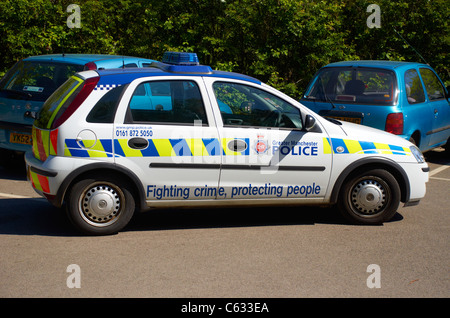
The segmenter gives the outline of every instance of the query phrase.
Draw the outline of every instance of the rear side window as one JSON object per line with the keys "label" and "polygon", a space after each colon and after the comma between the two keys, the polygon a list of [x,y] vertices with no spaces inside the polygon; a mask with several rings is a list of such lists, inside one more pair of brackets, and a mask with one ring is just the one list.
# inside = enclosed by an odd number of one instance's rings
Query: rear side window
{"label": "rear side window", "polygon": [[441,99],[445,98],[444,90],[443,86],[441,84],[435,73],[429,69],[425,68],[421,68],[420,73],[424,82],[425,88],[427,92],[428,97],[430,101]]}
{"label": "rear side window", "polygon": [[113,123],[117,106],[123,92],[127,85],[121,85],[110,90],[104,95],[100,99],[93,108],[87,117],[87,122],[96,123]]}
{"label": "rear side window", "polygon": [[207,119],[205,109],[199,88],[194,81],[189,81],[175,80],[173,81],[156,81],[141,83],[135,90],[129,104],[128,112],[126,122],[129,123],[161,123],[184,124],[192,124],[200,122],[204,125],[207,125]]}
{"label": "rear side window", "polygon": [[56,90],[44,104],[35,121],[34,124],[36,127],[46,129],[50,128],[52,122],[55,118],[58,112],[66,107],[73,101],[77,94],[81,91],[83,80],[75,76],[73,76],[63,84],[60,88]]}
{"label": "rear side window", "polygon": [[44,104],[35,121],[34,125],[39,128],[46,129],[54,129],[64,123],[78,108],[90,94],[98,82],[100,77],[94,77],[83,80],[77,76],[73,76],[68,80],[50,96]]}
{"label": "rear side window", "polygon": [[305,95],[304,98],[310,100],[351,104],[386,105],[393,105],[396,101],[396,78],[394,72],[382,69],[366,68],[337,67],[323,69],[318,75],[313,85]]}
{"label": "rear side window", "polygon": [[16,64],[5,76],[0,83],[0,89],[5,95],[7,93],[25,96],[31,100],[36,101],[44,101],[61,85],[71,76],[76,73],[83,70],[83,65],[77,65],[32,61],[21,61]]}

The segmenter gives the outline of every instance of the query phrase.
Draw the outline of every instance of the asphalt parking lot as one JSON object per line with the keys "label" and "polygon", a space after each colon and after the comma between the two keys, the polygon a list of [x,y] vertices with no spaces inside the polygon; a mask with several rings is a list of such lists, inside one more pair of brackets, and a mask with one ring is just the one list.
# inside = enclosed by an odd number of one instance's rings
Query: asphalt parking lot
{"label": "asphalt parking lot", "polygon": [[450,296],[449,264],[450,258],[449,247],[450,159],[439,149],[425,154],[431,170],[426,196],[417,207],[399,208],[393,220],[381,226],[354,226],[345,222],[334,208],[288,208],[193,210],[160,211],[137,216],[125,230],[116,235],[101,237],[85,237],[75,232],[62,213],[37,195],[28,184],[23,168],[11,169],[0,168],[0,243],[2,255],[0,261],[0,298],[71,297],[148,297],[152,298],[205,297],[285,298],[336,297],[375,298],[392,297],[437,298]]}

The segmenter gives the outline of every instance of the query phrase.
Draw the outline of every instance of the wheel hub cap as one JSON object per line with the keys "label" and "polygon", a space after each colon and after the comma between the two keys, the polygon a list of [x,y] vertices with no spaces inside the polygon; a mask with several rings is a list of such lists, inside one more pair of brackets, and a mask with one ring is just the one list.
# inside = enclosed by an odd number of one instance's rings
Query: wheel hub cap
{"label": "wheel hub cap", "polygon": [[83,213],[84,217],[89,221],[95,223],[104,223],[112,221],[118,214],[120,207],[120,198],[118,194],[114,189],[107,185],[99,185],[89,189],[85,194],[81,200],[80,204],[80,208]]}
{"label": "wheel hub cap", "polygon": [[366,214],[370,214],[377,213],[383,206],[385,202],[386,195],[385,190],[381,184],[376,181],[372,180],[364,180],[356,185],[353,190],[351,199],[354,206],[357,209],[361,212]]}

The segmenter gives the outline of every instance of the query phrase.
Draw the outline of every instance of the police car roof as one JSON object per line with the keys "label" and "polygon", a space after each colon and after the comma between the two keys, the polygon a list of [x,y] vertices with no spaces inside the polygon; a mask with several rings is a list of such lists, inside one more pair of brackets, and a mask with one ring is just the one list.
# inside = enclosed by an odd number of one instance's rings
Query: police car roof
{"label": "police car roof", "polygon": [[112,69],[96,70],[96,71],[104,81],[108,78],[105,77],[111,77],[110,80],[116,79],[123,83],[125,82],[130,82],[135,79],[144,77],[159,76],[198,76],[217,77],[235,79],[254,83],[261,84],[261,81],[255,78],[238,73],[229,72],[213,70],[207,66],[201,65],[194,66],[184,66],[178,69],[183,70],[178,73],[177,68],[167,69],[155,67]]}

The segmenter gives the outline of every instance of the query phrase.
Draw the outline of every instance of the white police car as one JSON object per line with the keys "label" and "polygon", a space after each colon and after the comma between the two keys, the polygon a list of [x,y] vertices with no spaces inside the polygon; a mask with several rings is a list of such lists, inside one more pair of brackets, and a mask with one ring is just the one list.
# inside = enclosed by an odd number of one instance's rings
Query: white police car
{"label": "white police car", "polygon": [[153,63],[152,68],[84,71],[74,75],[47,100],[33,126],[33,150],[26,154],[29,180],[36,191],[59,208],[65,203],[69,217],[76,227],[90,234],[112,234],[125,227],[136,210],[142,211],[154,208],[224,206],[337,204],[345,216],[358,223],[373,224],[389,220],[395,213],[401,200],[406,206],[416,204],[425,196],[428,168],[420,151],[408,141],[380,130],[321,117],[291,98],[253,78],[239,74],[212,70],[209,66],[199,65],[196,54],[180,53],[166,53],[162,62]]}

